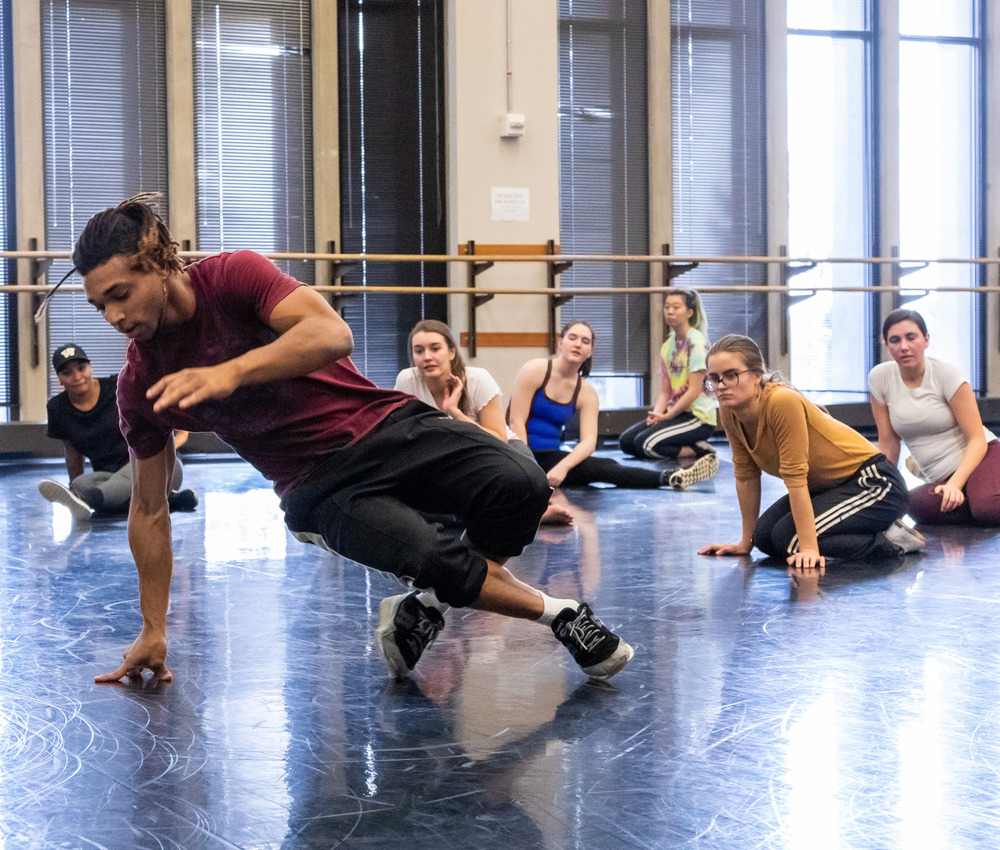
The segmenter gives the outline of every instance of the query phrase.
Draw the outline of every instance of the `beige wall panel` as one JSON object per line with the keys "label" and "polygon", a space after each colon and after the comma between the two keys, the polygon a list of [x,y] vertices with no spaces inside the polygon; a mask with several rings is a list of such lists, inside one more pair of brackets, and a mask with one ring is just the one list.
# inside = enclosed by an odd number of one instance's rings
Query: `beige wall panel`
{"label": "beige wall panel", "polygon": [[[556,0],[509,0],[510,18],[512,111],[525,115],[525,135],[516,139],[500,138],[500,118],[507,110],[507,0],[449,0],[447,23],[448,63],[447,79],[448,117],[449,253],[468,240],[492,244],[543,244],[550,239],[559,240],[558,157],[558,11]],[[478,309],[477,329],[490,332],[543,332],[547,330],[546,299],[542,296],[500,296]],[[508,396],[517,370],[524,359],[545,354],[545,349],[480,347],[474,364],[488,368]],[[546,272],[543,264],[498,264],[478,277],[478,286],[546,289]],[[492,187],[510,187],[529,190],[529,221],[495,220],[491,198]],[[456,334],[467,329],[467,309],[465,297],[450,297],[449,320]],[[450,286],[466,287],[466,270],[456,263],[449,272]]]}

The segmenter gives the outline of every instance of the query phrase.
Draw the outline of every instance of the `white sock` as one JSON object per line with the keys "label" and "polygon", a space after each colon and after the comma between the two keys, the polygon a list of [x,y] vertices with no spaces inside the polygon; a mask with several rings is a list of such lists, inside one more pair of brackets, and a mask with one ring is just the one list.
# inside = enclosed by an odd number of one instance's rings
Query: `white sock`
{"label": "white sock", "polygon": [[432,591],[423,590],[417,592],[417,600],[426,607],[433,608],[443,615],[449,610],[450,606],[440,601]]}
{"label": "white sock", "polygon": [[551,597],[543,592],[539,591],[542,597],[544,606],[544,610],[538,621],[544,625],[550,626],[558,615],[566,608],[570,608],[576,611],[580,604],[578,601],[572,599]]}

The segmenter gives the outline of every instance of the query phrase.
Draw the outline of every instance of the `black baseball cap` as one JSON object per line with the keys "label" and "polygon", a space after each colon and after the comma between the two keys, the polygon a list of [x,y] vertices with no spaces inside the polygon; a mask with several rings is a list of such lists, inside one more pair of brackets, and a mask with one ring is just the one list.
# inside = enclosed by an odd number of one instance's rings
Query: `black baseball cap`
{"label": "black baseball cap", "polygon": [[53,367],[57,373],[62,367],[62,366],[71,361],[78,360],[86,362],[90,361],[84,350],[80,346],[73,344],[68,344],[57,348],[53,355],[52,359]]}

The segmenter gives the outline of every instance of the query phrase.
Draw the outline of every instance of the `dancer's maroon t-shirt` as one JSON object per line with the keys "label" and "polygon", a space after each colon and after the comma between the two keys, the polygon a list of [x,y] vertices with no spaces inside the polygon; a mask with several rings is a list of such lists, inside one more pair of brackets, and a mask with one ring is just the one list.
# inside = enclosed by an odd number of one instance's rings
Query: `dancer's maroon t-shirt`
{"label": "dancer's maroon t-shirt", "polygon": [[183,411],[175,407],[155,414],[145,392],[162,377],[185,368],[217,365],[272,342],[278,335],[267,322],[275,306],[302,284],[279,270],[269,259],[248,250],[209,257],[186,268],[197,300],[194,317],[183,325],[160,329],[150,341],[129,343],[125,367],[118,378],[118,400],[122,430],[132,453],[140,459],[153,456],[164,448],[173,430],[212,431],[273,482],[280,496],[339,448],[353,444],[381,422],[392,411],[413,398],[409,395],[378,387],[358,372],[350,358],[344,358],[302,377],[243,387],[226,399],[207,401]]}

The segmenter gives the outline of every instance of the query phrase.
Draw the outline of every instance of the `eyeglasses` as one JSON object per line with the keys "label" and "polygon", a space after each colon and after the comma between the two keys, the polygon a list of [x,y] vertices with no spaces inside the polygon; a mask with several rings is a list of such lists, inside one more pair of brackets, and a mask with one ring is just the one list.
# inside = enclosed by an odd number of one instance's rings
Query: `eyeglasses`
{"label": "eyeglasses", "polygon": [[729,370],[722,374],[712,373],[707,374],[704,381],[704,389],[708,392],[713,392],[721,387],[727,387],[734,386],[739,383],[739,378],[743,373],[755,371],[750,368],[745,370]]}

